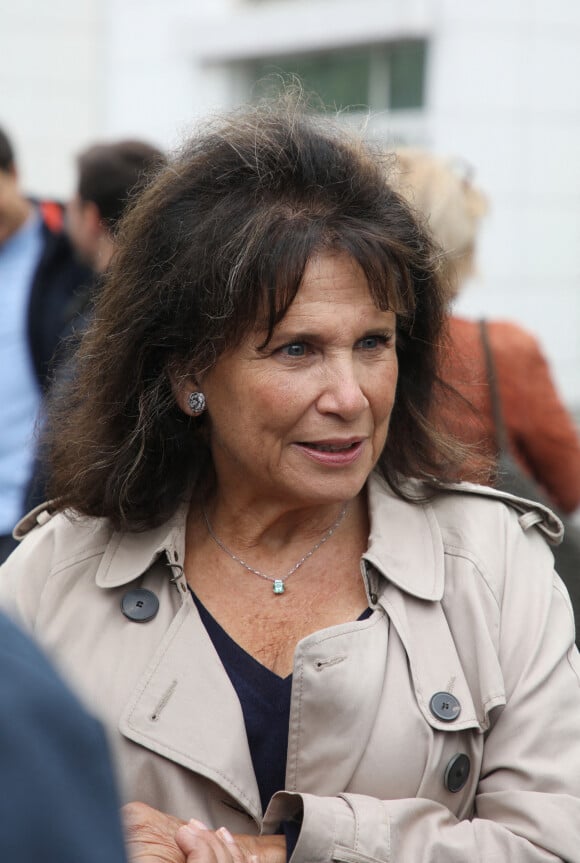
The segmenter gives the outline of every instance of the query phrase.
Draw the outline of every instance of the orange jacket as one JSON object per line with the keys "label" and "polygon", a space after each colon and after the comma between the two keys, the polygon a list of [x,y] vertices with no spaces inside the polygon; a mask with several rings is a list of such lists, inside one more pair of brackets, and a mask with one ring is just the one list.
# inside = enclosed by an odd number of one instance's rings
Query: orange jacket
{"label": "orange jacket", "polygon": [[[535,337],[520,327],[507,321],[488,322],[488,336],[494,360],[503,416],[513,453],[523,467],[543,488],[561,510],[568,513],[580,506],[580,439],[573,420],[559,397],[547,362]],[[444,397],[437,403],[436,418],[460,440],[476,446],[485,457],[493,459],[497,450],[485,361],[478,322],[452,317],[449,322],[449,343],[442,356],[441,377],[450,384],[473,406],[473,411],[461,399]],[[463,468],[462,479],[481,480],[482,461],[475,456]]]}

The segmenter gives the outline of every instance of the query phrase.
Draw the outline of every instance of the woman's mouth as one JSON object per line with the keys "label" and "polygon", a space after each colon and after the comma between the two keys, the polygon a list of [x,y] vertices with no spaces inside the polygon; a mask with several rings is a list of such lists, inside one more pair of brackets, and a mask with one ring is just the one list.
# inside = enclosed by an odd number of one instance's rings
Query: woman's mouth
{"label": "woman's mouth", "polygon": [[353,443],[343,444],[319,444],[315,443],[305,444],[303,445],[308,446],[320,451],[327,452],[341,452],[350,449],[355,446],[357,442]]}
{"label": "woman's mouth", "polygon": [[345,442],[301,442],[297,444],[306,455],[313,460],[323,464],[341,466],[347,465],[357,460],[362,451],[364,443],[364,439],[358,439]]}

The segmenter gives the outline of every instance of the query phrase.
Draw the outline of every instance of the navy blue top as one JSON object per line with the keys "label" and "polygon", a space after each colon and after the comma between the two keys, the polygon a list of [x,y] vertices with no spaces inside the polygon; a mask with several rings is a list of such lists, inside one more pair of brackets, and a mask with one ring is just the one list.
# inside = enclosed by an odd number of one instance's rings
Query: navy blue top
{"label": "navy blue top", "polygon": [[292,675],[282,678],[260,663],[236,643],[223,629],[202,604],[197,597],[193,594],[201,619],[221,660],[239,699],[243,714],[251,757],[258,786],[263,812],[274,793],[285,787],[285,780],[292,680]]}
{"label": "navy blue top", "polygon": [[[223,629],[192,592],[199,614],[237,694],[242,709],[250,752],[258,786],[263,811],[265,811],[273,794],[285,788],[285,782],[292,681],[292,675],[282,678],[256,660],[235,642]],[[373,610],[368,608],[360,615],[359,620],[369,617]]]}

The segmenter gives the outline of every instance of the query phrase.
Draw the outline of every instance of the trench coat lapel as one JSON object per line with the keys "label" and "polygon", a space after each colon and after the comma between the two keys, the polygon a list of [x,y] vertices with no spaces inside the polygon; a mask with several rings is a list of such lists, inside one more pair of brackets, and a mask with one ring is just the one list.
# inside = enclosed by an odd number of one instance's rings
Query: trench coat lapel
{"label": "trench coat lapel", "polygon": [[244,808],[255,819],[261,818],[261,806],[239,701],[220,660],[202,623],[191,597],[184,596],[182,605],[135,689],[121,716],[119,727],[122,734],[137,743],[213,781]]}
{"label": "trench coat lapel", "polygon": [[286,778],[286,789],[330,796],[338,794],[347,788],[365,750],[377,713],[382,691],[373,681],[384,678],[387,655],[389,628],[384,615],[378,613],[362,621],[354,621],[314,633],[298,643],[295,654]]}
{"label": "trench coat lapel", "polygon": [[142,746],[215,782],[257,821],[261,816],[261,805],[239,700],[202,622],[188,589],[183,570],[187,505],[183,504],[167,523],[144,534],[119,533],[112,536],[96,573],[96,584],[103,589],[116,588],[135,582],[146,573],[158,572],[157,586],[164,598],[163,606],[173,607],[177,596],[178,607],[147,667],[138,680],[121,715],[118,728],[124,736]]}
{"label": "trench coat lapel", "polygon": [[[371,524],[369,547],[364,557],[380,575],[379,599],[405,648],[408,658],[418,704],[425,719],[433,727],[448,731],[450,723],[438,720],[429,706],[432,696],[439,692],[450,693],[457,698],[461,706],[461,714],[453,723],[454,731],[474,727],[485,730],[490,726],[489,712],[506,701],[502,673],[493,646],[485,653],[489,660],[467,679],[442,603],[445,587],[445,556],[447,552],[441,530],[430,504],[410,505],[393,494],[376,474],[369,480],[369,501]],[[482,625],[481,632],[473,632],[474,639],[489,638],[487,627]]]}

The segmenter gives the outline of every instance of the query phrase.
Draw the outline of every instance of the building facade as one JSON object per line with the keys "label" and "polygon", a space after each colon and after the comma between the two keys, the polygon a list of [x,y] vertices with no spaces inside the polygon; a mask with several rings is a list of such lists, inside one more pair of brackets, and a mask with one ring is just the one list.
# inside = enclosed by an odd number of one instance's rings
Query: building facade
{"label": "building facade", "polygon": [[[460,299],[458,310],[472,316],[504,317],[522,323],[540,338],[563,396],[572,409],[580,409],[580,81],[580,4],[575,0],[391,0],[106,0],[55,0],[48,11],[36,0],[23,0],[15,11],[9,0],[0,0],[1,32],[9,51],[0,50],[0,84],[3,94],[0,118],[19,142],[25,178],[31,190],[66,195],[72,182],[74,153],[91,140],[137,134],[169,148],[177,144],[209,114],[261,94],[281,75],[295,74],[329,106],[338,106],[345,121],[365,126],[366,133],[390,145],[399,142],[419,143],[466,162],[491,201],[479,249],[479,274]],[[17,63],[25,49],[28,62]]]}

